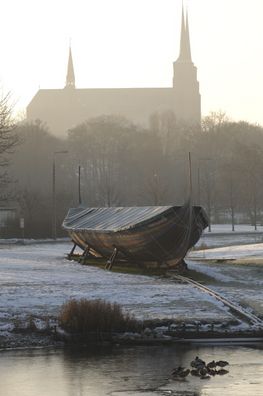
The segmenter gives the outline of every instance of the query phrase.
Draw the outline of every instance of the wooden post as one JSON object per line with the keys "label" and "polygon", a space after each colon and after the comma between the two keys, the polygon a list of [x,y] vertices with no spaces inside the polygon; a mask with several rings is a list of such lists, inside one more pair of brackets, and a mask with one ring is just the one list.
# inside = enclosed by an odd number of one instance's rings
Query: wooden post
{"label": "wooden post", "polygon": [[69,254],[68,253],[68,258],[71,259],[75,249],[77,245],[76,244],[75,242],[74,244]]}
{"label": "wooden post", "polygon": [[88,245],[83,252],[83,253],[79,260],[79,263],[84,263],[86,259],[87,259],[89,255],[90,248]]}
{"label": "wooden post", "polygon": [[105,269],[111,270],[113,266],[116,259],[118,253],[118,249],[115,247],[112,254],[108,260],[107,261],[105,267]]}

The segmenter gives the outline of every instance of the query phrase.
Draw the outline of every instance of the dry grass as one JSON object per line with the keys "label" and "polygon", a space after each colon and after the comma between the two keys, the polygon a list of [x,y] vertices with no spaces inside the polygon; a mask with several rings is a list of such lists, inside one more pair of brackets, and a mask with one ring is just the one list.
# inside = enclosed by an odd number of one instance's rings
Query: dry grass
{"label": "dry grass", "polygon": [[134,318],[128,314],[123,312],[121,306],[115,303],[110,303],[103,300],[92,300],[80,299],[82,300],[71,299],[62,306],[59,316],[59,323],[62,328],[70,333],[75,333],[86,334],[91,332],[102,333],[107,333],[129,331],[136,330],[139,324]]}

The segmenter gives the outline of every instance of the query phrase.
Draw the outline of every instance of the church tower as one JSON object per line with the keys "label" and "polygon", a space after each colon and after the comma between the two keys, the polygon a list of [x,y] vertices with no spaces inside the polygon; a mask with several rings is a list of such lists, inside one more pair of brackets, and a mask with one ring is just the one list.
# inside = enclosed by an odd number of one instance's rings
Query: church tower
{"label": "church tower", "polygon": [[65,88],[75,88],[75,77],[73,63],[72,56],[71,47],[69,47],[69,51],[68,64],[67,70],[66,81]]}
{"label": "church tower", "polygon": [[199,83],[197,80],[197,69],[192,62],[190,42],[188,18],[188,14],[186,12],[186,20],[184,14],[184,9],[182,9],[181,34],[179,58],[174,62],[173,67],[174,72],[173,79],[173,84],[175,100],[175,114],[178,120],[184,123],[194,125],[201,125],[201,99],[199,91]]}

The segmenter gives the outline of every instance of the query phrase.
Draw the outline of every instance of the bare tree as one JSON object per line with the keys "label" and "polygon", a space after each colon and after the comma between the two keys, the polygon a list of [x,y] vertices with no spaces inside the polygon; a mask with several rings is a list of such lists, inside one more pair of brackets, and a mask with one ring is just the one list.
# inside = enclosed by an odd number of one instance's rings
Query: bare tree
{"label": "bare tree", "polygon": [[0,99],[0,169],[1,167],[0,176],[0,183],[1,187],[5,186],[10,180],[8,176],[7,169],[8,164],[9,166],[10,158],[10,154],[14,153],[14,148],[17,144],[19,140],[18,136],[15,129],[15,123],[12,116],[12,107],[10,104],[10,94],[2,95]]}
{"label": "bare tree", "polygon": [[158,206],[163,205],[167,200],[167,199],[169,192],[169,187],[166,182],[166,180],[161,179],[160,174],[156,172],[153,173],[153,174],[148,180],[144,186],[143,191],[142,189],[143,196],[147,199],[147,203],[149,199],[151,205]]}

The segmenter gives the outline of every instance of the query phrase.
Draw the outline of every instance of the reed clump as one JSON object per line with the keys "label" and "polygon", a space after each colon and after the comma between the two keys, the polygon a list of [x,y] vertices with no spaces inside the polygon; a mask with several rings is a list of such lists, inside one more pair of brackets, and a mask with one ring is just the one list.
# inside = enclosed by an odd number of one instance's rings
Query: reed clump
{"label": "reed clump", "polygon": [[63,304],[58,318],[60,327],[70,333],[81,334],[85,334],[93,332],[98,333],[107,333],[131,331],[137,330],[139,324],[135,318],[129,314],[124,312],[120,304],[107,302],[102,300],[72,299]]}

